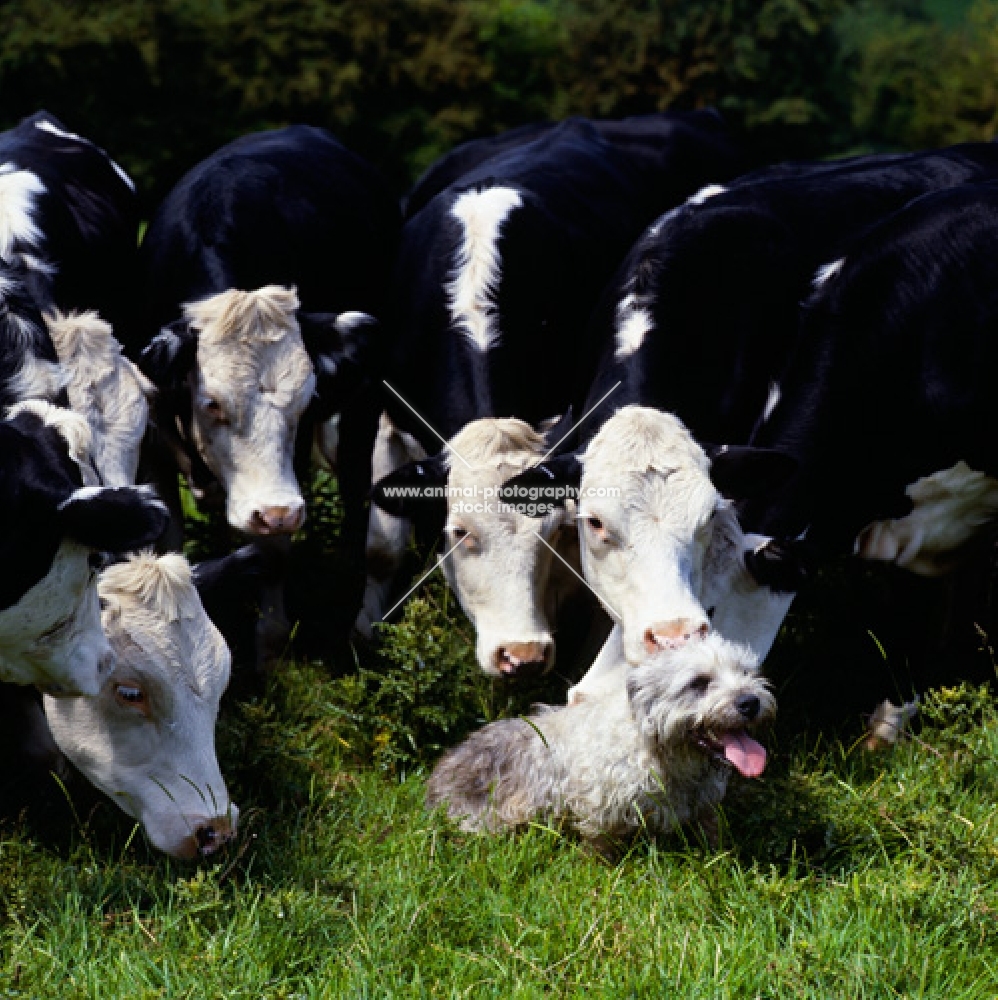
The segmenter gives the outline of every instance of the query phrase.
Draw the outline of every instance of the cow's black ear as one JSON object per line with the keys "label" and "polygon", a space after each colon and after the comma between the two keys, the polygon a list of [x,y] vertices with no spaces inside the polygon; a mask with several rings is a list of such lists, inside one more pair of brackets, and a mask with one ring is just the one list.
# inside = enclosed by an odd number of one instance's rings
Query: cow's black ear
{"label": "cow's black ear", "polygon": [[793,593],[802,588],[811,574],[816,559],[810,546],[803,542],[792,540],[770,539],[756,549],[746,552],[744,558],[747,569],[756,581],[776,592]]}
{"label": "cow's black ear", "polygon": [[564,507],[567,499],[577,495],[582,473],[582,464],[574,453],[567,453],[546,460],[509,479],[503,484],[501,496],[502,501],[531,516],[544,517],[552,508]]}
{"label": "cow's black ear", "polygon": [[444,455],[440,454],[429,458],[407,463],[381,479],[372,488],[372,502],[386,512],[394,516],[415,519],[438,505],[446,506],[444,492],[448,478],[448,464]]}
{"label": "cow's black ear", "polygon": [[575,426],[572,407],[570,405],[562,416],[543,421],[537,426],[537,431],[544,436],[545,450],[549,452],[558,449],[565,451],[569,450],[568,440],[572,436]]}
{"label": "cow's black ear", "polygon": [[772,449],[743,446],[719,446],[705,445],[705,450],[711,460],[710,477],[715,486],[722,495],[731,500],[744,500],[766,495],[784,485],[796,472],[798,464],[795,458],[783,452]]}
{"label": "cow's black ear", "polygon": [[153,544],[160,538],[169,521],[169,513],[166,506],[149,486],[134,487],[84,487],[76,490],[58,506],[59,524],[67,537],[96,550],[116,553],[133,551]]}
{"label": "cow's black ear", "polygon": [[193,368],[196,360],[197,333],[186,320],[181,319],[165,326],[140,354],[137,367],[159,388],[165,390],[179,387]]}
{"label": "cow's black ear", "polygon": [[339,313],[311,313],[299,311],[297,315],[304,344],[313,363],[316,375],[316,391],[322,415],[331,415],[341,409],[345,400],[349,398],[363,382],[367,373],[369,357],[375,346],[379,324],[375,317],[365,313],[354,311]]}

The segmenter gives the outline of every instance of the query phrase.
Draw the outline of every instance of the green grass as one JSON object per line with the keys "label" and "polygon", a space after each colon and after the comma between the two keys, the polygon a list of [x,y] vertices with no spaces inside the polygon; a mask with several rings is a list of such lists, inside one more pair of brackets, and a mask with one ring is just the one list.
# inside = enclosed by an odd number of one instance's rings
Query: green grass
{"label": "green grass", "polygon": [[[487,719],[523,711],[534,698],[558,698],[558,681],[530,692],[513,692],[479,676],[466,626],[437,579],[386,634],[380,655],[364,651],[338,675],[315,662],[291,662],[264,686],[237,674],[223,709],[217,746],[230,791],[242,810],[238,839],[216,859],[192,867],[153,853],[132,823],[87,787],[51,788],[44,805],[0,826],[0,998],[199,998],[386,997],[993,998],[998,992],[998,709],[987,686],[941,687],[926,699],[919,734],[886,754],[871,756],[854,741],[859,726],[818,724],[808,713],[796,671],[825,670],[815,658],[835,632],[859,633],[862,649],[881,659],[859,622],[813,612],[829,600],[820,580],[816,605],[802,605],[774,660],[783,717],[768,742],[772,763],[760,782],[733,779],[722,817],[720,847],[711,850],[692,833],[637,839],[608,860],[577,839],[540,825],[515,836],[480,838],[462,834],[422,808],[425,774],[438,752]],[[866,616],[871,601],[859,582],[850,589]],[[335,503],[327,495],[330,530],[335,531]]]}

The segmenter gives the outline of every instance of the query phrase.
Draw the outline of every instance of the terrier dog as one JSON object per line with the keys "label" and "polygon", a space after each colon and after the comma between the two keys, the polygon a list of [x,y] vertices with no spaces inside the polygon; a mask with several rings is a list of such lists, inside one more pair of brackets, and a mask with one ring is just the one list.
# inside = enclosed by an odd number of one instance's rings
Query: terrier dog
{"label": "terrier dog", "polygon": [[665,650],[638,668],[623,661],[601,674],[599,684],[577,703],[555,708],[543,707],[529,718],[501,720],[488,725],[442,757],[428,781],[427,807],[445,805],[449,816],[468,832],[494,832],[523,825],[532,820],[561,821],[585,837],[624,836],[642,827],[660,833],[696,819],[710,838],[716,831],[716,807],[724,795],[732,767],[748,778],[760,776],[766,764],[766,750],[748,734],[747,728],[773,718],[776,704],[749,651],[714,634],[675,650]]}

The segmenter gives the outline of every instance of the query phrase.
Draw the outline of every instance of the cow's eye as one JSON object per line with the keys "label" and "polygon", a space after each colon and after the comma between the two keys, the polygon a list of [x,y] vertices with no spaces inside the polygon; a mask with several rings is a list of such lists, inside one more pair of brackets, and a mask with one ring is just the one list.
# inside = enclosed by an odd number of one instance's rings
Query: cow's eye
{"label": "cow's eye", "polygon": [[225,412],[219,400],[213,397],[205,397],[202,404],[205,413],[218,423],[227,423],[227,418]]}
{"label": "cow's eye", "polygon": [[467,549],[473,549],[477,547],[477,541],[474,535],[466,528],[459,526],[455,526],[450,529],[450,534],[453,546],[461,545]]}
{"label": "cow's eye", "polygon": [[147,707],[147,702],[146,697],[141,688],[136,685],[120,683],[115,686],[114,695],[117,702],[121,705],[128,708],[137,709],[145,714]]}
{"label": "cow's eye", "polygon": [[716,606],[711,606],[713,607],[708,608],[706,613],[707,613],[708,618],[712,620],[716,612]]}
{"label": "cow's eye", "polygon": [[602,519],[596,516],[590,515],[584,518],[587,527],[594,536],[601,541],[608,541],[608,531]]}
{"label": "cow's eye", "polygon": [[702,694],[706,692],[710,685],[711,679],[709,675],[698,675],[691,680],[688,686],[690,690],[698,694]]}

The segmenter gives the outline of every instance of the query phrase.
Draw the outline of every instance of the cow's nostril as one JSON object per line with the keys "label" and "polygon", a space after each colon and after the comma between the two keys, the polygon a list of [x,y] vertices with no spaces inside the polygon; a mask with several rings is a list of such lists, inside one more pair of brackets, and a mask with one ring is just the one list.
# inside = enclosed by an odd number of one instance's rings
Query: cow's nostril
{"label": "cow's nostril", "polygon": [[759,698],[754,695],[742,695],[736,701],[735,706],[737,710],[746,720],[751,721],[755,719],[759,713],[761,705]]}
{"label": "cow's nostril", "polygon": [[501,674],[508,677],[521,677],[543,672],[550,663],[552,644],[547,642],[525,642],[523,643],[511,643],[498,648],[495,655],[495,664]]}
{"label": "cow's nostril", "polygon": [[292,533],[300,528],[304,520],[305,509],[304,503],[294,505],[265,507],[253,510],[250,519],[250,529],[253,533],[264,535],[286,533]]}
{"label": "cow's nostril", "polygon": [[199,827],[195,832],[195,837],[199,850],[203,853],[209,853],[211,849],[215,846],[219,836],[214,827],[210,825]]}
{"label": "cow's nostril", "polygon": [[649,627],[644,634],[644,643],[646,652],[650,654],[654,653],[659,649],[675,649],[684,645],[695,636],[705,638],[709,633],[710,627],[708,622],[689,619],[677,619],[671,621],[657,623]]}

